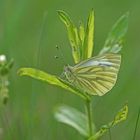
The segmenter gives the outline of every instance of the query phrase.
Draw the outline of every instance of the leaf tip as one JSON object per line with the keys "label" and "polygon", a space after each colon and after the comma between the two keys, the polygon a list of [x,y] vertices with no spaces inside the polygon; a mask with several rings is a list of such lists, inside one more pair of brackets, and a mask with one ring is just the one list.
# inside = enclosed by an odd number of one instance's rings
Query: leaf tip
{"label": "leaf tip", "polygon": [[130,13],[128,10],[124,15],[123,14],[121,18],[120,16],[120,22],[121,20],[124,21],[122,20],[126,21],[127,24],[128,22],[128,20]]}
{"label": "leaf tip", "polygon": [[62,10],[56,10],[56,11],[58,14],[59,16],[62,12],[63,13],[65,12]]}
{"label": "leaf tip", "polygon": [[23,75],[23,71],[22,68],[17,71],[17,75],[22,76]]}
{"label": "leaf tip", "polygon": [[93,9],[92,7],[91,12],[94,13],[94,8]]}
{"label": "leaf tip", "polygon": [[68,14],[63,10],[57,10],[58,15],[61,17],[68,17]]}
{"label": "leaf tip", "polygon": [[124,14],[125,16],[126,17],[128,18],[130,14],[130,12],[128,11]]}
{"label": "leaf tip", "polygon": [[26,75],[27,74],[27,70],[30,68],[21,68],[17,71],[17,75],[22,76]]}

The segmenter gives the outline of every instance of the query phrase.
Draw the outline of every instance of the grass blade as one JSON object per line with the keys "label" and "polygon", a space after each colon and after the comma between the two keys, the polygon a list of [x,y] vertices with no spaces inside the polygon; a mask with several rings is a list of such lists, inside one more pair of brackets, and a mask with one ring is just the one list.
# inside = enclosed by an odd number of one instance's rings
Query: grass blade
{"label": "grass blade", "polygon": [[138,114],[136,122],[134,131],[133,140],[136,140],[136,136],[138,125],[139,120],[140,116],[140,107],[138,113]]}

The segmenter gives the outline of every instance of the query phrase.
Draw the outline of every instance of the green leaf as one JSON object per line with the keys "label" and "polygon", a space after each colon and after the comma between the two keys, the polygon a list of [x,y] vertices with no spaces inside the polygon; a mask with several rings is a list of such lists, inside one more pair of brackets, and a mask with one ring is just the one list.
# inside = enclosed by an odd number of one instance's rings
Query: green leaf
{"label": "green leaf", "polygon": [[88,121],[87,116],[74,108],[64,105],[57,107],[56,111],[55,112],[55,116],[56,120],[60,122],[68,125],[74,128],[82,135],[86,137],[88,137],[89,131],[87,123],[88,125]]}
{"label": "green leaf", "polygon": [[76,27],[71,20],[68,14],[65,12],[61,10],[60,11],[59,9],[58,14],[61,20],[66,26],[67,30],[70,43],[72,49],[72,53],[74,60],[75,63],[78,63],[80,60],[80,41],[77,28]]}
{"label": "green leaf", "polygon": [[84,45],[85,33],[84,25],[81,21],[80,23],[79,30],[79,35],[82,47]]}
{"label": "green leaf", "polygon": [[123,45],[124,41],[124,38],[126,34],[128,27],[128,18],[129,14],[127,13],[121,17],[115,24],[112,28],[112,29],[108,35],[107,39],[106,40],[103,48],[100,52],[100,54],[108,53],[110,52],[114,53],[118,53],[121,49]]}
{"label": "green leaf", "polygon": [[43,81],[48,83],[54,85],[61,87],[69,91],[70,91],[75,94],[83,98],[84,100],[86,97],[87,96],[83,94],[74,87],[67,82],[62,79],[61,79],[58,77],[47,73],[33,68],[21,68],[18,72],[19,75],[22,76],[29,76],[35,79]]}
{"label": "green leaf", "polygon": [[90,13],[88,18],[86,30],[84,44],[83,49],[82,53],[83,51],[83,59],[86,59],[91,57],[92,56],[94,41],[94,13],[93,9]]}
{"label": "green leaf", "polygon": [[100,129],[95,135],[88,139],[91,140],[95,140],[102,136],[103,136],[104,133],[108,131],[108,130],[116,125],[121,122],[125,120],[126,120],[128,113],[128,107],[126,104],[116,115],[114,118],[115,119],[106,125],[103,125]]}
{"label": "green leaf", "polygon": [[128,107],[126,104],[117,114],[114,119],[109,125],[109,127],[112,127],[121,122],[125,120],[126,120],[128,112]]}

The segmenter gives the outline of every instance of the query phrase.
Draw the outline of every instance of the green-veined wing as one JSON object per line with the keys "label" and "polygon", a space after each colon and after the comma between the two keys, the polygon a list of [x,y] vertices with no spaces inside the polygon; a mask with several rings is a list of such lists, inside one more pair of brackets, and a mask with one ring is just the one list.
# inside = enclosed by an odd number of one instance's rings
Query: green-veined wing
{"label": "green-veined wing", "polygon": [[108,53],[106,54],[105,54],[94,57],[91,58],[81,62],[78,64],[72,67],[73,66],[66,66],[64,72],[65,75],[68,81],[74,86],[82,91],[92,95],[97,95],[101,96],[108,92],[108,91],[112,89],[112,88],[115,84],[117,79],[117,75],[120,67],[121,60],[121,56],[120,54]]}

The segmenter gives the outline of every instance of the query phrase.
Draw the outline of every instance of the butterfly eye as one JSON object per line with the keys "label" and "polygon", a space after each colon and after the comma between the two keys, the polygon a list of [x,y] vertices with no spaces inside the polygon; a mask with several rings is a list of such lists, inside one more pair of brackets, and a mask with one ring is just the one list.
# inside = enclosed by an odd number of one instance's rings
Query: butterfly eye
{"label": "butterfly eye", "polygon": [[73,77],[72,68],[71,70],[70,66],[64,66],[64,72],[63,72],[65,76],[65,77],[70,83],[73,82],[74,78]]}

